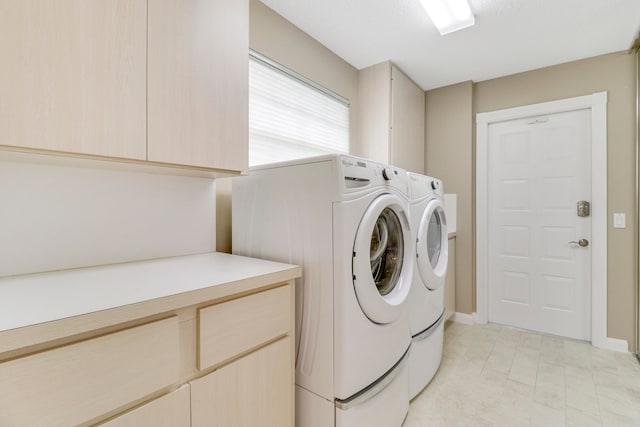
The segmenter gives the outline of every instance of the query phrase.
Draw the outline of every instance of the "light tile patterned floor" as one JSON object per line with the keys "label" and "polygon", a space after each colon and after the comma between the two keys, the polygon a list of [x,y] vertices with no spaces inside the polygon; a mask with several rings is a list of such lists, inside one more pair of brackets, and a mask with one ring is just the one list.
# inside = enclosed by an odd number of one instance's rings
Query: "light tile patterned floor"
{"label": "light tile patterned floor", "polygon": [[469,326],[458,323],[449,323],[446,328],[443,360],[438,372],[432,381],[411,403],[404,427],[471,426],[545,427],[564,426],[588,427],[593,426],[640,426],[640,365],[633,355],[598,349],[588,344],[490,324]]}

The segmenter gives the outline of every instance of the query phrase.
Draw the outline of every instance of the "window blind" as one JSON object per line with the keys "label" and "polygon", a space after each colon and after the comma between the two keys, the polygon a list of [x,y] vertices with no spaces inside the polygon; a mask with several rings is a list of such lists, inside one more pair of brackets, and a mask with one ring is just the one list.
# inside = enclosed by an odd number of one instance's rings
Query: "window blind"
{"label": "window blind", "polygon": [[329,153],[349,153],[349,106],[348,101],[313,83],[252,51],[250,58],[249,81],[249,165],[251,166],[312,156]]}

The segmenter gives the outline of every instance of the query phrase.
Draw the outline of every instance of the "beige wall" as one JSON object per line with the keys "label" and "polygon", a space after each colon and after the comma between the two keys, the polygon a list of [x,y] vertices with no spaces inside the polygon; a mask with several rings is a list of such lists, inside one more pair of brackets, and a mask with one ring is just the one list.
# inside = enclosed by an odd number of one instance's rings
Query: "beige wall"
{"label": "beige wall", "polygon": [[[357,131],[358,70],[276,13],[258,0],[250,0],[250,48],[350,100],[350,139],[352,143],[352,152],[357,154],[360,150],[358,146],[353,146],[358,142]],[[217,232],[217,250],[223,252],[231,252],[231,178],[216,180],[217,192],[217,214],[216,218]]]}
{"label": "beige wall", "polygon": [[473,184],[472,163],[472,81],[462,83],[430,91],[426,94],[425,129],[425,174],[437,177],[443,180],[445,193],[457,193],[456,273],[456,311],[464,313],[474,312],[472,266],[473,257],[472,246],[472,188]]}
{"label": "beige wall", "polygon": [[[446,191],[458,193],[456,306],[458,311],[468,313],[475,311],[474,235],[475,177],[475,131],[474,118],[477,113],[589,94],[601,91],[608,91],[608,213],[625,212],[628,228],[608,230],[609,263],[608,278],[608,336],[624,339],[634,348],[635,296],[634,217],[635,181],[634,177],[635,147],[635,69],[634,57],[625,53],[614,53],[598,57],[477,83],[467,82],[426,92],[425,164],[427,173],[444,179]],[[351,100],[351,129],[352,153],[363,152],[357,144],[358,86],[358,71],[336,55],[274,12],[258,0],[250,0],[250,43],[251,48]],[[217,184],[217,250],[231,252],[231,179],[218,179]]]}
{"label": "beige wall", "polygon": [[[470,101],[473,106],[472,116],[456,124],[449,121],[433,121],[427,112],[427,129],[436,127],[431,132],[441,135],[451,132],[461,132],[459,127],[476,127],[470,123],[476,113],[484,112],[578,96],[604,91],[608,92],[608,161],[608,291],[608,336],[628,340],[631,349],[635,346],[634,328],[635,318],[635,242],[636,225],[634,221],[635,175],[635,57],[621,52],[513,75],[474,84],[471,99],[457,99],[460,104],[457,108],[464,109]],[[451,168],[468,168],[468,155],[475,155],[475,138],[471,138],[474,143],[469,147],[470,153],[448,153],[444,151],[437,151],[439,158],[432,158],[428,164],[448,161]],[[450,108],[448,97],[457,95],[454,86],[427,92],[427,101],[431,108]],[[612,229],[611,220],[613,212],[627,213],[627,229]],[[429,147],[439,143],[427,132],[426,148],[433,153]],[[458,217],[470,215],[467,205],[459,207]],[[472,295],[461,297],[461,301],[472,299],[475,308],[475,286],[471,286]],[[444,105],[435,104],[432,94],[437,92]],[[455,289],[462,292],[469,289],[464,284]],[[461,254],[463,242],[459,240],[457,249]],[[465,277],[474,276],[472,267],[470,272],[465,272]],[[458,307],[468,313],[469,305]],[[445,160],[446,156],[453,156],[456,160]],[[475,192],[473,183],[470,189]]]}

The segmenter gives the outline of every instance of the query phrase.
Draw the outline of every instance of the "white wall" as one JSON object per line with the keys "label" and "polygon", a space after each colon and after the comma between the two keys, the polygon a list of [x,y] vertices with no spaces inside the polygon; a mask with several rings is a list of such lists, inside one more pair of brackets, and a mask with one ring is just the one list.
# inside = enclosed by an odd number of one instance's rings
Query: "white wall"
{"label": "white wall", "polygon": [[212,179],[93,168],[96,162],[87,161],[88,167],[66,166],[0,160],[0,277],[5,276],[188,254],[215,251],[215,185]]}

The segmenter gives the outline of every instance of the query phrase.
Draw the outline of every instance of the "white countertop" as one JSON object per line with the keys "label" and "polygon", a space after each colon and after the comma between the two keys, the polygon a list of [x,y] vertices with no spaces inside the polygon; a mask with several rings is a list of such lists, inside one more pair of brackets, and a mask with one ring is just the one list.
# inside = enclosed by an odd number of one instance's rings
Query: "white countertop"
{"label": "white countertop", "polygon": [[[236,283],[263,276],[270,280],[275,278],[287,280],[300,276],[300,267],[292,265],[222,253],[201,254],[104,266],[0,278],[0,332],[78,316],[218,286]],[[258,282],[263,286],[269,283]]]}

